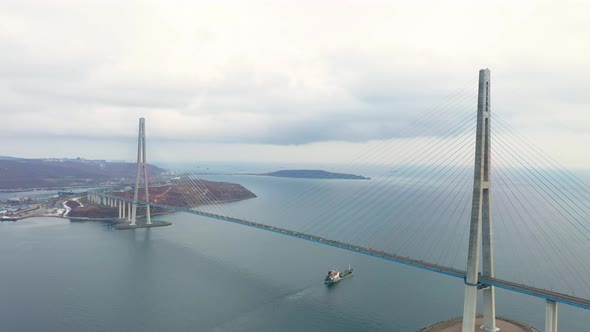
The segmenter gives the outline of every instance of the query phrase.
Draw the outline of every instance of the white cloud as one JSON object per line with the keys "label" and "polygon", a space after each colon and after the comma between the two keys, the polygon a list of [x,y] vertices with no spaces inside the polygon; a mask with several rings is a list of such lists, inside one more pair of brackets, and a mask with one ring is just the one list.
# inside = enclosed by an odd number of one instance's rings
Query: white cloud
{"label": "white cloud", "polygon": [[[270,145],[300,144],[342,141],[359,142],[393,137],[427,107],[441,102],[444,96],[465,85],[482,66],[492,68],[494,110],[521,129],[555,136],[567,141],[586,141],[586,92],[590,87],[589,80],[583,75],[589,68],[590,50],[586,41],[590,28],[587,18],[590,6],[582,1],[418,2],[396,1],[160,1],[8,1],[3,2],[0,18],[0,114],[3,125],[0,137],[15,139],[30,137],[89,137],[95,139],[116,140],[133,138],[138,116],[147,117],[149,134],[153,139],[211,144],[219,151],[236,152],[226,144],[260,144],[277,153]],[[554,119],[564,123],[556,127]]]}

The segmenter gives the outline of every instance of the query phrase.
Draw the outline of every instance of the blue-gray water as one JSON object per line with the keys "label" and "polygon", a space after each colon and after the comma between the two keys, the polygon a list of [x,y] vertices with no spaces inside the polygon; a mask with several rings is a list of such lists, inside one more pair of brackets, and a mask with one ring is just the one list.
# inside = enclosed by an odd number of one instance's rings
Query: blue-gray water
{"label": "blue-gray water", "polygon": [[[102,223],[73,223],[62,219],[38,218],[0,225],[0,331],[330,331],[412,331],[441,320],[462,315],[463,285],[461,280],[313,243],[262,231],[185,214],[171,214],[159,218],[173,222],[173,226],[146,230],[117,231]],[[278,216],[285,211],[281,198],[293,198],[300,191],[301,181],[259,177],[212,177],[241,182],[257,194],[258,198],[228,205],[225,210],[250,217]],[[545,309],[543,300],[498,290],[497,295],[498,314],[543,327]],[[565,306],[560,306],[560,331],[585,331],[590,324],[590,312]],[[329,288],[322,283],[326,271],[334,265],[343,268],[350,263],[355,269],[355,275]],[[335,181],[324,186],[341,190],[341,186],[356,185]],[[300,211],[300,217],[317,215],[317,211]],[[276,223],[289,225],[293,218],[284,218]]]}

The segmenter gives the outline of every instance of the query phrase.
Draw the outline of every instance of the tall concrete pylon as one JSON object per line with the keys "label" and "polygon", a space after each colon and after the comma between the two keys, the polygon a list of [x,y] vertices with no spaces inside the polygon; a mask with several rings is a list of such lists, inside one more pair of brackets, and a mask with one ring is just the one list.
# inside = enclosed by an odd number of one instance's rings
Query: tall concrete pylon
{"label": "tall concrete pylon", "polygon": [[[480,261],[480,246],[482,259],[482,276],[494,277],[493,242],[493,234],[491,206],[490,141],[490,69],[481,69],[479,73],[475,159],[473,195],[467,265],[467,274],[465,280],[465,288],[464,307],[462,332],[474,332],[477,304],[478,276]],[[495,295],[493,286],[483,288],[484,323],[481,327],[482,330],[491,332],[498,331],[495,321]]]}
{"label": "tall concrete pylon", "polygon": [[[145,200],[147,202],[149,202],[148,186],[148,179],[146,157],[145,129],[145,119],[140,117],[139,122],[138,149],[137,162],[137,170],[135,186],[134,191],[134,198],[132,208],[131,221],[131,225],[136,225],[137,207],[139,184],[142,171],[143,172]],[[146,204],[146,223],[151,224],[150,208],[149,204]]]}

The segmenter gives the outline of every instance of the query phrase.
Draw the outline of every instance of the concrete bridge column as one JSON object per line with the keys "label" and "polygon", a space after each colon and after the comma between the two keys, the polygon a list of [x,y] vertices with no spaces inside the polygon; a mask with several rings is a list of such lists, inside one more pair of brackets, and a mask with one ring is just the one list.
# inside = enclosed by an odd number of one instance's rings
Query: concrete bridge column
{"label": "concrete bridge column", "polygon": [[152,224],[151,219],[150,207],[149,204],[146,204],[146,223],[148,224]]}
{"label": "concrete bridge column", "polygon": [[137,208],[137,204],[135,199],[132,205],[132,207],[131,220],[130,225],[136,225]]}
{"label": "concrete bridge column", "polygon": [[122,218],[122,201],[118,200],[117,199],[116,204],[118,208],[118,218]]}
{"label": "concrete bridge column", "polygon": [[128,202],[127,205],[127,221],[130,222],[131,222],[132,214],[132,207],[130,202]]}
{"label": "concrete bridge column", "polygon": [[556,332],[558,331],[557,327],[558,323],[558,309],[556,301],[546,300],[546,313],[545,332]]}

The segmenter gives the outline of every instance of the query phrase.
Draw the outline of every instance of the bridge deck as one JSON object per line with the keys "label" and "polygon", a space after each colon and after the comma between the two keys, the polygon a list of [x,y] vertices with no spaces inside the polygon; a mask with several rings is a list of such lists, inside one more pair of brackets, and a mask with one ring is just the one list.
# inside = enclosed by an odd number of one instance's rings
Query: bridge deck
{"label": "bridge deck", "polygon": [[[315,242],[391,261],[426,270],[447,275],[458,278],[465,279],[466,271],[444,266],[390,253],[385,252],[352,244],[324,238],[317,236],[246,220],[204,212],[193,210],[189,208],[181,208],[159,204],[150,203],[151,206],[174,211],[187,213],[261,229],[284,235]],[[488,285],[561,303],[585,309],[590,311],[590,300],[566,294],[543,289],[496,278],[481,276],[479,278],[479,284],[484,285]],[[134,201],[130,199],[101,193],[102,196],[130,202]],[[138,201],[138,204],[146,205],[146,202]]]}

